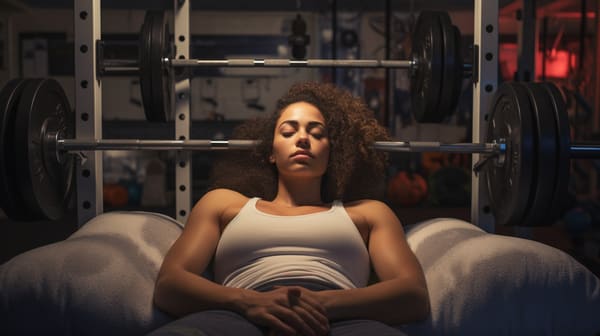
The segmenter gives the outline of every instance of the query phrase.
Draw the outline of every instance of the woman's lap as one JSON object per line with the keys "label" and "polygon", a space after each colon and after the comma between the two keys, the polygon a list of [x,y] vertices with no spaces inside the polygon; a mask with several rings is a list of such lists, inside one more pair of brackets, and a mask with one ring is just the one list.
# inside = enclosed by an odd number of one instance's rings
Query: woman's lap
{"label": "woman's lap", "polygon": [[188,315],[172,322],[152,332],[147,336],[177,336],[182,335],[215,336],[219,335],[228,336],[248,335],[249,336],[262,336],[263,332],[260,328],[252,324],[240,315],[230,311],[220,310],[209,310]]}
{"label": "woman's lap", "polygon": [[[187,335],[210,336],[236,336],[240,335],[251,336],[264,336],[264,329],[257,327],[238,314],[229,311],[221,310],[211,310],[202,312],[191,314],[168,324],[150,333],[149,336],[179,336]],[[390,336],[404,336],[405,334],[400,331],[380,322],[369,320],[350,320],[331,323],[331,336],[358,336],[367,335]]]}

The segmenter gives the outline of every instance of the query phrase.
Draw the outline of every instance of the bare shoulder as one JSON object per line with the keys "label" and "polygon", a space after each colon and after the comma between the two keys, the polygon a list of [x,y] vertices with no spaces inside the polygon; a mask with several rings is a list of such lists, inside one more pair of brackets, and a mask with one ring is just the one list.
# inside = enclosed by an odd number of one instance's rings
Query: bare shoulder
{"label": "bare shoulder", "polygon": [[371,226],[381,223],[399,223],[399,220],[393,210],[385,203],[381,201],[370,199],[363,199],[349,202],[344,205],[348,212],[353,214],[363,220]]}
{"label": "bare shoulder", "polygon": [[343,205],[347,208],[354,209],[361,212],[373,212],[388,211],[392,211],[387,204],[381,201],[370,199],[362,199],[346,203]]}
{"label": "bare shoulder", "polygon": [[204,194],[200,200],[193,207],[191,217],[204,216],[218,217],[221,223],[224,217],[230,217],[228,214],[240,209],[248,200],[249,198],[236,191],[228,189],[214,189]]}
{"label": "bare shoulder", "polygon": [[249,198],[240,193],[236,191],[229,189],[221,188],[217,188],[219,189],[214,189],[204,194],[202,198],[198,202],[198,203],[202,202],[207,203],[227,203],[232,202],[247,201]]}

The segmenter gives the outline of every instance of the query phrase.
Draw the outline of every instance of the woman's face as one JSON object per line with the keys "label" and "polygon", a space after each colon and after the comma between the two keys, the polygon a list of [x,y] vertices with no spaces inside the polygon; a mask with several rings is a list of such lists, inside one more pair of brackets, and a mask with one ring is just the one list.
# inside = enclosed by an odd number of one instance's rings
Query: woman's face
{"label": "woman's face", "polygon": [[275,164],[280,175],[287,176],[320,177],[324,175],[328,165],[330,145],[324,118],[318,108],[311,104],[304,102],[297,102],[286,107],[281,113],[276,123],[274,133],[272,153],[270,157],[270,162]]}

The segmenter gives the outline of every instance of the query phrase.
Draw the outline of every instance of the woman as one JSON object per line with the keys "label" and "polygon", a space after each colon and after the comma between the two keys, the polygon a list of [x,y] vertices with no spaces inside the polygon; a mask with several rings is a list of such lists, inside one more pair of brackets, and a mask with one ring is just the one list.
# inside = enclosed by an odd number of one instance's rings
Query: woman
{"label": "woman", "polygon": [[[378,125],[372,114],[361,100],[331,85],[308,82],[294,85],[278,102],[275,113],[265,121],[248,124],[236,138],[261,139],[261,143],[248,157],[234,152],[216,168],[215,188],[204,195],[194,207],[182,234],[167,253],[157,279],[154,300],[158,307],[175,316],[186,316],[187,326],[196,325],[208,334],[260,335],[264,332],[281,335],[401,334],[387,325],[397,325],[425,318],[429,312],[428,293],[422,269],[406,241],[401,224],[390,208],[376,199],[380,197],[384,179],[385,155],[370,148],[370,142],[388,139],[384,128]],[[199,276],[213,266],[215,282]],[[174,332],[178,321],[159,330]],[[369,283],[371,269],[378,279]]]}

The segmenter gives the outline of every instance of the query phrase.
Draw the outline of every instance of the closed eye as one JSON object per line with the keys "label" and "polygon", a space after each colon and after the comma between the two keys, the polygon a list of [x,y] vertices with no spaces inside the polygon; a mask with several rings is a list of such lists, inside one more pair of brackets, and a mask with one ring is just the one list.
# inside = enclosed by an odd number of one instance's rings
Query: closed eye
{"label": "closed eye", "polygon": [[317,139],[321,139],[326,136],[323,133],[319,132],[315,132],[311,133],[312,136]]}

